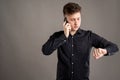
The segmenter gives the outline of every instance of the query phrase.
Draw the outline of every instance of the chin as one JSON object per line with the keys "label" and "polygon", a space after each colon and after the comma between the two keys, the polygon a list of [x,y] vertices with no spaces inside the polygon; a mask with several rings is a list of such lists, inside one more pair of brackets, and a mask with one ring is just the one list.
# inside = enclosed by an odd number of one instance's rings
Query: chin
{"label": "chin", "polygon": [[76,31],[80,28],[75,28],[72,30]]}

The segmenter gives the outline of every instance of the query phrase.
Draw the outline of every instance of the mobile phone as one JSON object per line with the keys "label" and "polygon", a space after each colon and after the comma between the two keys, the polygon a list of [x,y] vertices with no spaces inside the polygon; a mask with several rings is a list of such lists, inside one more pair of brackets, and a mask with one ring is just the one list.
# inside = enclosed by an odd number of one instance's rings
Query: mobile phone
{"label": "mobile phone", "polygon": [[65,16],[64,21],[66,21],[66,25],[68,22],[66,18]]}
{"label": "mobile phone", "polygon": [[[64,19],[65,25],[68,23],[66,16]],[[72,30],[70,29],[69,29],[70,31]]]}

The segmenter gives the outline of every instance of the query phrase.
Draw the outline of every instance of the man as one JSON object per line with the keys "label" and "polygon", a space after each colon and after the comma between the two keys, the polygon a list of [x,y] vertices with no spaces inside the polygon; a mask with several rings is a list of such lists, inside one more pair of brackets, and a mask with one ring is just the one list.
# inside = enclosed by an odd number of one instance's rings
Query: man
{"label": "man", "polygon": [[117,45],[101,37],[96,34],[91,32],[92,31],[87,31],[80,29],[81,21],[81,8],[78,4],[74,3],[67,3],[63,8],[63,13],[65,18],[65,22],[63,23],[63,27],[64,31],[55,32],[44,45],[43,44],[42,50],[45,55],[50,55],[53,51],[57,49],[58,56],[57,73],[57,80],[89,80],[89,62],[90,52],[92,47],[96,47],[95,48],[93,51],[93,56],[97,59],[101,58],[101,57],[109,55],[113,55],[114,52],[118,51],[118,49]]}

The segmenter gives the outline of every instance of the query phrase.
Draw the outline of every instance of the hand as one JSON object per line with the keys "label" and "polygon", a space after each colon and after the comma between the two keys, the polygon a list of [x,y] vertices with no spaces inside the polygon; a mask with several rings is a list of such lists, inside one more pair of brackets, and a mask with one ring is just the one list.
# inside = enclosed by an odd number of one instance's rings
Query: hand
{"label": "hand", "polygon": [[66,35],[67,39],[71,30],[71,27],[69,23],[64,22],[63,25],[65,37]]}
{"label": "hand", "polygon": [[95,59],[98,59],[102,57],[106,54],[107,54],[107,50],[105,49],[99,48],[95,48],[93,51],[93,57],[94,55]]}

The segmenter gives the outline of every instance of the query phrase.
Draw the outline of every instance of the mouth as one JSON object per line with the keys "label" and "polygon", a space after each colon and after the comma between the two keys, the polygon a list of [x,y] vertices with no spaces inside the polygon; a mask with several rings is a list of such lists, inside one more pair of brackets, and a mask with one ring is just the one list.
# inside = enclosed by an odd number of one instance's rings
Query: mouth
{"label": "mouth", "polygon": [[74,28],[78,28],[78,26],[74,26]]}

